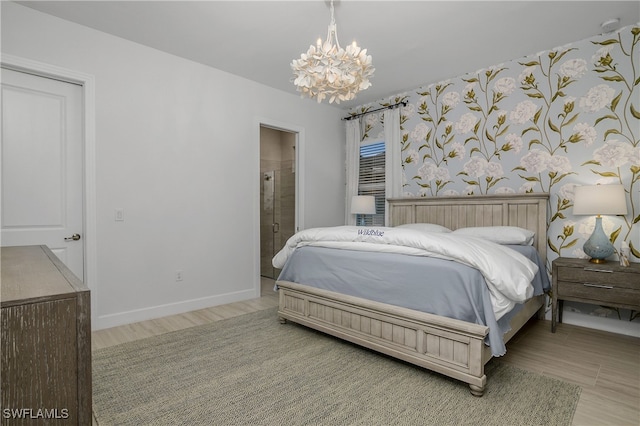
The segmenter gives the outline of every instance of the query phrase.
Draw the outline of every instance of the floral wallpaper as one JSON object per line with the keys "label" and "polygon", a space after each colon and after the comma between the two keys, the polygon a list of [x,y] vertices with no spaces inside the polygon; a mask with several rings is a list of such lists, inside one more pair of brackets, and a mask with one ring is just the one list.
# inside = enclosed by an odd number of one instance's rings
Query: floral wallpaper
{"label": "floral wallpaper", "polygon": [[[625,217],[603,216],[603,228],[618,250],[623,240],[631,246],[631,261],[640,263],[640,116],[640,23],[617,31],[549,50],[402,93],[379,102],[354,108],[349,112],[357,113],[402,101],[408,102],[401,110],[403,185],[405,196],[434,196],[539,192],[550,192],[547,244],[549,264],[556,257],[587,257],[582,250],[583,242],[591,235],[595,222],[593,217],[572,215],[573,193],[575,185],[622,184],[626,190],[628,213]],[[383,113],[374,113],[363,116],[363,141],[383,139]]]}

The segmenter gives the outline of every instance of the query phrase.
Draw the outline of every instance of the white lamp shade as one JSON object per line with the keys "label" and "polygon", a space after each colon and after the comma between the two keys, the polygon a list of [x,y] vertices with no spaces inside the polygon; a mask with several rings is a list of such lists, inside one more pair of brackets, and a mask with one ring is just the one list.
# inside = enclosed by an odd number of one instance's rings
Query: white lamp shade
{"label": "white lamp shade", "polygon": [[623,215],[627,214],[626,196],[623,185],[595,185],[593,186],[576,186],[574,192],[574,197],[573,215]]}
{"label": "white lamp shade", "polygon": [[375,196],[365,196],[359,195],[357,196],[353,196],[351,202],[351,214],[376,214],[375,201]]}

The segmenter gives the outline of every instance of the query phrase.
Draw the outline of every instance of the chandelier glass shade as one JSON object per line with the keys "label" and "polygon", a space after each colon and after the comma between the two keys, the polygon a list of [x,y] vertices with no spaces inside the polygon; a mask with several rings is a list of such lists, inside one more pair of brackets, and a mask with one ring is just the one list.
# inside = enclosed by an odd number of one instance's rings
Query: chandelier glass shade
{"label": "chandelier glass shade", "polygon": [[353,100],[359,91],[364,90],[371,86],[369,79],[373,74],[375,70],[372,64],[372,57],[367,54],[367,49],[362,49],[354,42],[345,49],[340,47],[334,15],[333,1],[331,1],[331,20],[328,28],[327,39],[323,44],[320,38],[315,46],[311,45],[308,51],[292,61],[291,65],[294,75],[293,81],[302,97],[316,98],[318,103],[327,98],[329,103]]}

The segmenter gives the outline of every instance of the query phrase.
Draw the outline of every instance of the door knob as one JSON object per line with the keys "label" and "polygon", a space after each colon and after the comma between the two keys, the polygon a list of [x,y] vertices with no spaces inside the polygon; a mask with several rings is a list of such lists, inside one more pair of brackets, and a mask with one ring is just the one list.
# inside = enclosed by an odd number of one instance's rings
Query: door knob
{"label": "door knob", "polygon": [[76,241],[81,239],[81,237],[78,233],[74,234],[70,237],[65,237],[64,240],[67,241]]}

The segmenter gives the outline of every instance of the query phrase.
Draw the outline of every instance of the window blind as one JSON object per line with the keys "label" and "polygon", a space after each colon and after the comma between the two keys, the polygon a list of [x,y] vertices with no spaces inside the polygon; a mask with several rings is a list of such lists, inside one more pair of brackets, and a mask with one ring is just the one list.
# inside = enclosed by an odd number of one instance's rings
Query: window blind
{"label": "window blind", "polygon": [[357,215],[357,221],[359,224],[363,216],[365,226],[384,226],[385,220],[385,151],[385,142],[381,141],[361,145],[360,150],[359,180],[358,191],[358,195],[371,195],[375,197],[376,211],[377,213],[373,215]]}

